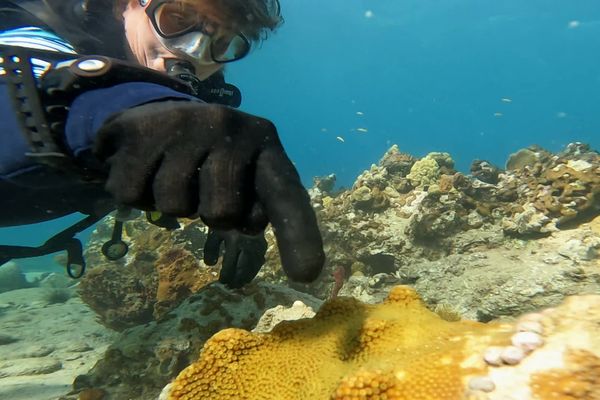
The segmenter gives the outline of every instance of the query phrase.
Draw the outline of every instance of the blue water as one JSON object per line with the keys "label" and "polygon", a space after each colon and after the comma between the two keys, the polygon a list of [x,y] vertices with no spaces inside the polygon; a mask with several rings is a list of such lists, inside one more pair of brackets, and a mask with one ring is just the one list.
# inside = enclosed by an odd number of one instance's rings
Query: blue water
{"label": "blue water", "polygon": [[[509,153],[533,143],[555,151],[571,141],[582,141],[600,149],[600,2],[596,0],[360,0],[282,0],[282,6],[286,22],[275,36],[256,53],[230,68],[230,77],[243,89],[245,110],[268,117],[276,122],[289,154],[296,163],[307,185],[312,176],[335,172],[341,184],[350,185],[358,173],[377,160],[392,142],[402,150],[420,157],[431,151],[446,151],[452,154],[460,170],[467,171],[473,158],[483,158],[503,166]],[[368,128],[367,134],[351,131],[359,127]],[[343,136],[345,143],[338,141],[335,136]],[[502,98],[511,99],[511,103],[502,102]]]}
{"label": "blue water", "polygon": [[[251,56],[229,67],[228,78],[244,92],[243,110],[269,118],[276,123],[287,151],[296,164],[305,183],[310,186],[312,176],[335,172],[341,185],[350,186],[357,174],[375,162],[391,144],[397,143],[402,150],[420,157],[431,151],[446,151],[452,154],[459,170],[466,171],[473,159],[482,157],[502,167],[509,153],[535,143],[555,152],[571,141],[586,142],[600,149],[600,1],[591,0],[281,0],[286,22],[279,31]],[[37,226],[0,230],[0,243],[38,244],[70,221],[61,220]]]}

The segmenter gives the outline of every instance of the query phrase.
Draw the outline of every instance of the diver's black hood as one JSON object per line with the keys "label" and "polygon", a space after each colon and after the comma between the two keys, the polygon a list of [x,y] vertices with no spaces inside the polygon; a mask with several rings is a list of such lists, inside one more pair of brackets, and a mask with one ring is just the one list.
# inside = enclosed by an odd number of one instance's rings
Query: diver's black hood
{"label": "diver's black hood", "polygon": [[0,31],[25,26],[45,26],[74,46],[77,52],[82,55],[100,54],[111,57],[126,59],[127,54],[123,28],[122,24],[116,19],[113,13],[113,0],[0,0]]}

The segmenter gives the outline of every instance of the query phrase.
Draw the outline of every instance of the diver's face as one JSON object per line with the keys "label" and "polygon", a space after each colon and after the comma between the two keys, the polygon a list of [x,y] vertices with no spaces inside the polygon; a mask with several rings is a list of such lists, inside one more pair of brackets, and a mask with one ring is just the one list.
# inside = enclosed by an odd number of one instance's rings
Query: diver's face
{"label": "diver's face", "polygon": [[[161,44],[154,32],[152,24],[139,0],[131,0],[123,14],[124,26],[126,38],[133,55],[139,63],[149,68],[160,71],[165,71],[165,59],[182,58],[171,52]],[[195,65],[196,69],[196,75],[201,79],[205,79],[222,68],[223,64],[213,63],[203,63],[200,65]]]}

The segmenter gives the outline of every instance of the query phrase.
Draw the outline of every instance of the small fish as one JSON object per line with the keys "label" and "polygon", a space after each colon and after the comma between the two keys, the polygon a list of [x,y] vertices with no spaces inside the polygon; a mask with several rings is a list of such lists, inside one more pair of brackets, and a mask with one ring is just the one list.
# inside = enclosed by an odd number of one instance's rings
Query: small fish
{"label": "small fish", "polygon": [[327,132],[327,128],[321,128],[321,132]]}
{"label": "small fish", "polygon": [[493,115],[496,117],[502,117],[503,115],[503,113],[499,112],[495,112]]}
{"label": "small fish", "polygon": [[340,136],[337,136],[336,139],[341,142],[343,142],[341,143],[345,142],[344,138]]}
{"label": "small fish", "polygon": [[357,115],[361,116],[365,114],[364,113],[360,111],[357,111],[356,114]]}
{"label": "small fish", "polygon": [[512,99],[508,98],[501,98],[501,101],[504,103],[512,103]]}
{"label": "small fish", "polygon": [[357,128],[356,131],[363,133],[367,133],[369,131],[365,128]]}

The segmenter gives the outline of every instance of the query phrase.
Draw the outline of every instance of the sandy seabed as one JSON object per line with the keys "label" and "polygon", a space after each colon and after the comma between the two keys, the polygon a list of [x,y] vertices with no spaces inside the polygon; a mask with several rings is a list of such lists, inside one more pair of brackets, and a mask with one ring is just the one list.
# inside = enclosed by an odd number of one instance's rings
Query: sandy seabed
{"label": "sandy seabed", "polygon": [[94,313],[77,297],[76,290],[72,289],[73,296],[65,302],[50,304],[48,294],[51,289],[43,288],[28,288],[0,293],[0,399],[23,400],[55,400],[71,391],[74,378],[78,375],[86,373],[102,355],[116,334],[96,322]]}

